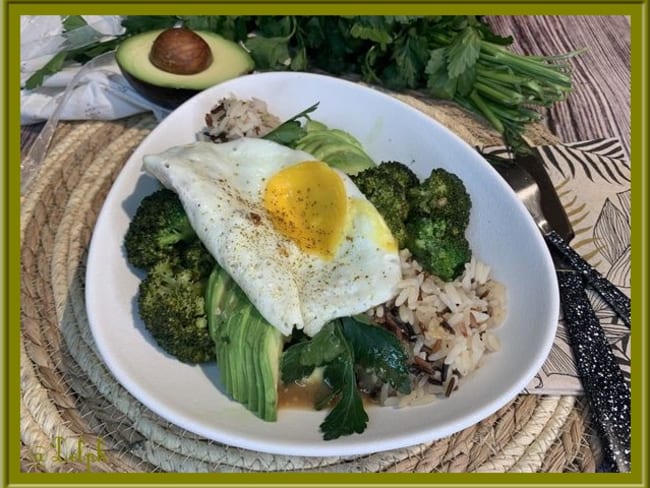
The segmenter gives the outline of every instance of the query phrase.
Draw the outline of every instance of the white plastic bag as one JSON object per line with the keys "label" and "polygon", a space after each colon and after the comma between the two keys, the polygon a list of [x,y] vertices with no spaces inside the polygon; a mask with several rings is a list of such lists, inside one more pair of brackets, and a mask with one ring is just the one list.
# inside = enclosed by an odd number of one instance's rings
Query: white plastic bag
{"label": "white plastic bag", "polygon": [[[40,87],[30,90],[25,88],[21,89],[21,125],[31,124],[47,120],[55,113],[59,120],[112,120],[150,111],[159,119],[169,112],[145,99],[134,90],[122,75],[112,55],[102,55],[100,60],[93,60],[84,66],[67,66],[61,71],[46,78]],[[21,21],[21,84],[53,58],[58,52],[83,46],[98,41],[109,40],[122,33],[121,16],[82,16],[87,25],[64,33],[63,16],[22,16]],[[65,103],[57,113],[57,108],[65,98]]]}

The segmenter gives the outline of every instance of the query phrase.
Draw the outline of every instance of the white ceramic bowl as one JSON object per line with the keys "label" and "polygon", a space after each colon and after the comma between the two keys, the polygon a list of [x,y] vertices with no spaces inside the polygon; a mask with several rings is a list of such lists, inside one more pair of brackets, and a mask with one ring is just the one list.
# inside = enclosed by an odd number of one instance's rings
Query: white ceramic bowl
{"label": "white ceramic bowl", "polygon": [[[450,435],[487,417],[519,394],[541,367],[551,347],[556,329],[559,309],[557,283],[549,253],[533,221],[507,185],[477,152],[446,128],[415,109],[381,92],[332,77],[301,73],[252,74],[220,84],[192,98],[163,120],[135,151],[116,180],[99,215],[89,251],[86,282],[86,300],[91,329],[100,353],[116,379],[136,398],[157,414],[192,432],[229,445],[278,454],[312,456],[334,456],[357,455],[413,445]],[[424,406],[397,409],[390,407],[368,407],[369,423],[365,433],[323,442],[318,427],[327,413],[303,410],[281,410],[277,423],[262,422],[221,391],[217,366],[188,366],[164,354],[153,342],[138,317],[135,298],[141,276],[127,265],[121,244],[130,220],[142,197],[154,191],[158,182],[141,172],[142,156],[195,140],[196,133],[204,126],[204,114],[225,95],[244,98],[256,97],[266,101],[270,110],[284,120],[317,102],[321,103],[312,116],[334,128],[344,129],[357,137],[375,160],[398,160],[410,165],[422,177],[434,166],[447,168],[462,178],[474,202],[467,236],[477,257],[491,266],[494,277],[506,285],[508,296],[508,316],[498,333],[503,350],[491,355],[484,366],[465,380],[461,388],[449,398]]]}

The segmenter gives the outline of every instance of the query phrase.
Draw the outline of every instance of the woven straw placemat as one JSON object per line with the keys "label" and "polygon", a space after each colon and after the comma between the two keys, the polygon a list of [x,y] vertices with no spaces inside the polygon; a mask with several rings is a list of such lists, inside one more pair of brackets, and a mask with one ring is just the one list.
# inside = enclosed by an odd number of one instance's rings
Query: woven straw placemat
{"label": "woven straw placemat", "polygon": [[[487,419],[448,438],[412,447],[353,458],[320,458],[279,456],[238,449],[210,441],[174,426],[140,404],[111,375],[98,354],[89,329],[83,294],[87,249],[96,218],[112,182],[131,153],[156,124],[152,116],[142,115],[115,122],[92,121],[59,123],[50,151],[21,202],[21,464],[25,472],[153,472],[157,471],[186,472],[317,471],[340,472],[582,472],[595,471],[600,459],[600,449],[588,426],[588,412],[581,397],[521,395]],[[451,127],[470,144],[496,144],[500,139],[479,122],[453,106],[407,95],[394,95]],[[557,142],[542,128],[533,129],[530,136],[532,143]]]}

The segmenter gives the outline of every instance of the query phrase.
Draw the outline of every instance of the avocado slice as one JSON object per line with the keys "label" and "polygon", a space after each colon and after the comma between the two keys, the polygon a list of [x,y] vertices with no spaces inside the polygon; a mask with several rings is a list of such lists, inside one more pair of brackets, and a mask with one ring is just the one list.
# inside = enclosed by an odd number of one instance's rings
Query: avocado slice
{"label": "avocado slice", "polygon": [[193,31],[208,44],[211,55],[211,61],[206,69],[194,74],[177,74],[156,67],[150,58],[151,49],[158,36],[166,30],[160,29],[137,34],[126,39],[118,47],[116,53],[116,61],[127,81],[144,97],[165,108],[173,109],[200,91],[232,78],[251,72],[254,67],[253,59],[242,46],[215,33],[204,31]]}
{"label": "avocado slice", "polygon": [[261,419],[274,422],[277,418],[278,388],[280,372],[280,360],[285,339],[280,332],[263,318],[241,289],[224,270],[216,266],[210,276],[206,292],[206,303],[210,335],[215,343],[217,360],[219,366],[224,387],[234,400],[239,402]]}
{"label": "avocado slice", "polygon": [[331,129],[322,123],[311,120],[305,126],[307,133],[296,142],[295,148],[309,153],[318,159],[325,162],[329,165],[340,170],[349,175],[354,175],[377,164],[363,149],[359,141],[347,132],[337,129]]}

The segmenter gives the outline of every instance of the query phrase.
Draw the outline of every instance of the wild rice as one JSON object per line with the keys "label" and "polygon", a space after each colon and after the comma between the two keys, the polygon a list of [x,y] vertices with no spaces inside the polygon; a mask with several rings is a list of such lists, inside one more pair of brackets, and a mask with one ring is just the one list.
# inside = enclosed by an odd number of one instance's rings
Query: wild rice
{"label": "wild rice", "polygon": [[267,110],[267,106],[265,102],[256,98],[242,100],[231,96],[222,99],[205,114],[205,127],[198,135],[199,140],[218,142],[224,142],[243,137],[262,137],[281,124],[281,120]]}
{"label": "wild rice", "polygon": [[453,282],[445,282],[427,272],[413,259],[408,250],[402,250],[400,254],[403,276],[394,299],[368,312],[376,322],[392,329],[396,326],[387,326],[387,316],[403,323],[403,327],[411,327],[415,334],[410,338],[400,335],[411,356],[412,384],[413,392],[406,396],[392,390],[384,391],[378,400],[385,405],[402,406],[430,402],[441,396],[448,396],[462,384],[462,379],[480,367],[487,353],[498,351],[500,347],[499,341],[493,330],[502,323],[506,313],[505,290],[502,284],[490,278],[490,267],[473,257],[467,264],[463,274]]}

